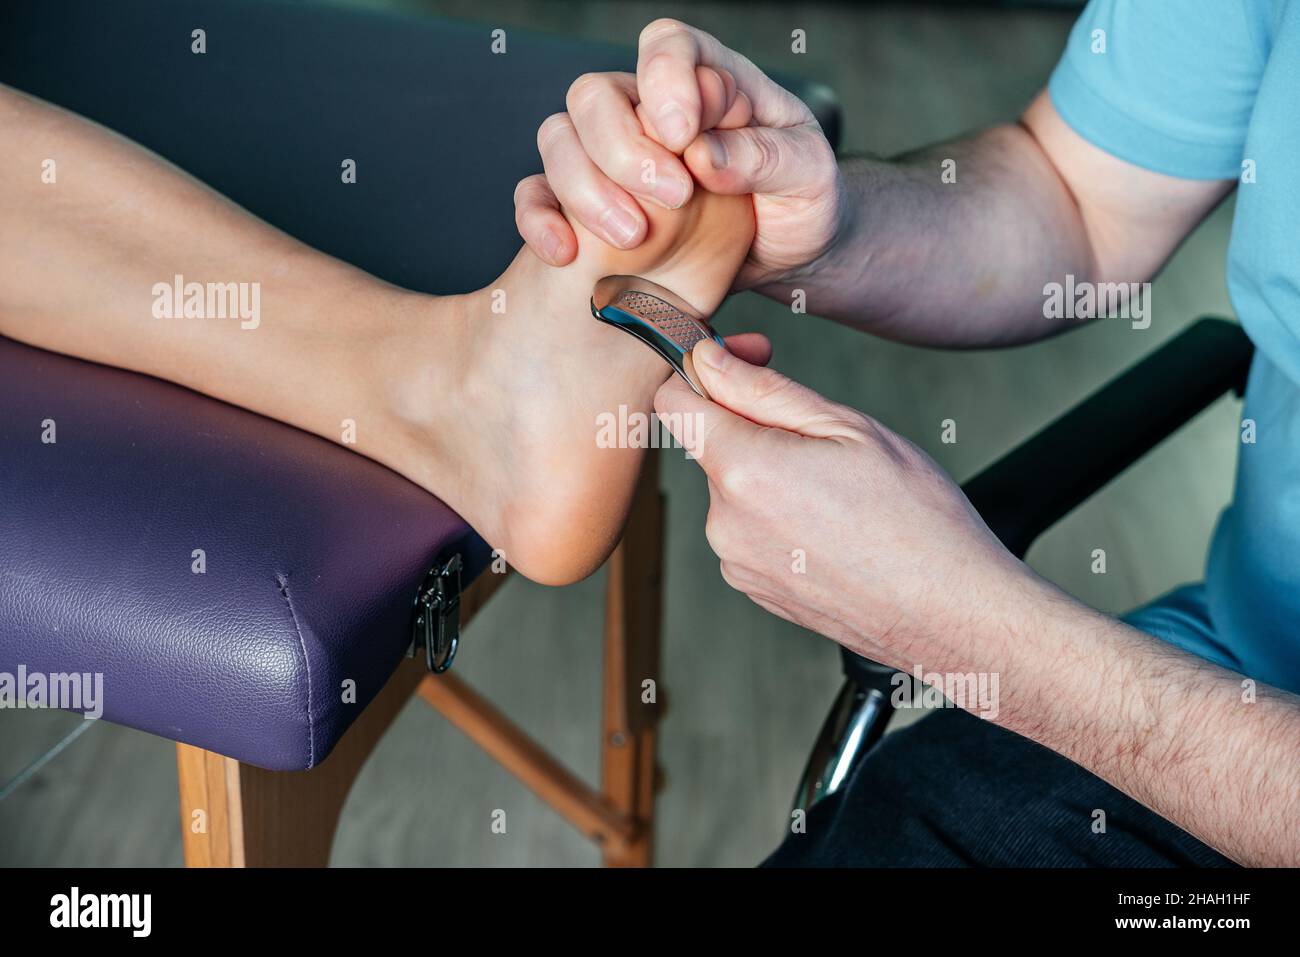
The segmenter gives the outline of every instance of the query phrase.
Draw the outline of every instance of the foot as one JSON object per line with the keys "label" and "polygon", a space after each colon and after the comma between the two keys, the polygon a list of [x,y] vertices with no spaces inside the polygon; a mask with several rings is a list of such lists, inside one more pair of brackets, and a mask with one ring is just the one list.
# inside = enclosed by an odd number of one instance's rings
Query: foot
{"label": "foot", "polygon": [[[636,274],[668,287],[708,316],[721,304],[745,258],[755,230],[751,197],[721,196],[698,190],[690,203],[676,211],[646,208],[651,230],[645,243],[630,252],[615,249],[573,222],[579,241],[579,257],[565,268],[549,267],[524,247],[503,276],[487,290],[431,304],[452,309],[420,324],[415,339],[405,346],[413,365],[398,377],[397,404],[406,426],[403,446],[392,450],[395,468],[445,500],[523,575],[546,584],[573,583],[597,569],[618,542],[645,450],[597,446],[598,416],[620,410],[650,414],[654,392],[670,372],[663,360],[631,337],[592,318],[589,303],[594,283],[607,274]],[[427,320],[428,299],[416,306]]]}

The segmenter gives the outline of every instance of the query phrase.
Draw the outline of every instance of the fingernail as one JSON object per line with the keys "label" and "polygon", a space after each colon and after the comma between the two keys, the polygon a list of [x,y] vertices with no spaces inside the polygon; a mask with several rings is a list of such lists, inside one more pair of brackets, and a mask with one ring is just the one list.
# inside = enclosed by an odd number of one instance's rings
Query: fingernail
{"label": "fingernail", "polygon": [[709,152],[711,163],[714,168],[720,170],[726,168],[729,159],[727,147],[722,138],[706,133],[705,138]]}
{"label": "fingernail", "polygon": [[559,236],[553,230],[546,230],[542,240],[543,250],[545,258],[553,264],[558,264],[559,256],[563,243]]}
{"label": "fingernail", "polygon": [[614,206],[605,210],[600,219],[600,225],[610,241],[614,244],[621,247],[628,247],[633,243],[639,226],[638,222],[630,212],[620,207]]}
{"label": "fingernail", "polygon": [[660,109],[656,122],[657,129],[666,142],[664,145],[679,144],[689,135],[689,125],[684,111],[675,102],[669,102]]}
{"label": "fingernail", "polygon": [[658,178],[654,185],[653,194],[657,199],[671,209],[677,209],[685,203],[688,197],[689,186],[686,182],[676,177]]}
{"label": "fingernail", "polygon": [[693,347],[692,356],[695,362],[702,364],[720,373],[724,371],[724,365],[730,356],[728,352],[711,339],[702,339]]}

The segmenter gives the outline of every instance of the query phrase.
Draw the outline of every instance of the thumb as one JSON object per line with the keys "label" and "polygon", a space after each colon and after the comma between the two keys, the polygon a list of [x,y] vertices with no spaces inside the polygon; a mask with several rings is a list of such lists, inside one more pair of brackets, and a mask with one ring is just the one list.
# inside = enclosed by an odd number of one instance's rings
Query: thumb
{"label": "thumb", "polygon": [[701,397],[679,376],[673,375],[659,388],[654,399],[654,406],[660,422],[674,437],[690,458],[694,459],[711,479],[719,477],[753,454],[756,442],[764,431],[762,427],[712,401]]}
{"label": "thumb", "polygon": [[824,438],[842,434],[848,410],[772,369],[750,364],[707,338],[697,343],[691,354],[695,369],[713,402],[754,423],[812,437]]}
{"label": "thumb", "polygon": [[[725,453],[718,451],[719,447],[747,445],[761,427],[700,396],[679,377],[674,375],[669,377],[656,393],[654,404],[661,424],[669,431],[690,457],[697,460],[706,473],[725,459]],[[729,336],[725,340],[730,351],[750,363],[765,365],[770,359],[772,352],[770,340],[758,333],[743,333]],[[712,435],[709,460],[705,461],[705,438]]]}
{"label": "thumb", "polygon": [[683,153],[683,160],[700,184],[712,192],[728,194],[748,193],[782,195],[802,195],[808,191],[810,183],[823,182],[825,169],[833,169],[835,164],[833,151],[815,121],[797,126],[782,128],[751,126],[735,129],[715,129],[700,134]]}

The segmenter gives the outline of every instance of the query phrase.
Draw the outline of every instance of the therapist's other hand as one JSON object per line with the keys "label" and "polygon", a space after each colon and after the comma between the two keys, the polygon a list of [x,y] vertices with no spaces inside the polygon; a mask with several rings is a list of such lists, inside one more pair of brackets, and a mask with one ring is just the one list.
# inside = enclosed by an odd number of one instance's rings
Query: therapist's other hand
{"label": "therapist's other hand", "polygon": [[981,616],[999,614],[998,603],[1014,600],[1016,581],[1030,576],[1026,568],[1004,549],[950,478],[922,450],[862,413],[829,400],[773,370],[755,366],[705,340],[693,351],[697,372],[714,401],[701,398],[674,376],[656,394],[656,409],[707,474],[711,503],[705,530],[726,582],[767,610],[885,664],[907,669],[935,640],[960,641]]}
{"label": "therapist's other hand", "polygon": [[571,231],[557,211],[561,202],[584,226],[620,248],[633,248],[646,238],[646,222],[632,196],[674,208],[688,200],[695,182],[712,193],[753,194],[758,229],[747,261],[736,283],[738,289],[792,282],[829,248],[840,231],[847,202],[833,151],[809,108],[747,60],[706,33],[675,20],[660,19],[641,31],[637,73],[584,74],[569,89],[566,112],[544,122],[537,138],[546,174],[524,179],[516,192],[516,220],[522,237],[540,257],[556,266],[569,263],[577,247]]}

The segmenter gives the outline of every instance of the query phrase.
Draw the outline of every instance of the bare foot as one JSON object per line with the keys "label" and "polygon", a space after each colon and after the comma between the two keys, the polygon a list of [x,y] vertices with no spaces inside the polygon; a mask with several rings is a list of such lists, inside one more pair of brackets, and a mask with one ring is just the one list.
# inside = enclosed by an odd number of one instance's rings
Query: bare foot
{"label": "bare foot", "polygon": [[[597,415],[624,406],[646,414],[667,366],[643,345],[592,318],[587,304],[595,281],[610,273],[637,273],[664,284],[706,312],[716,307],[728,289],[751,243],[755,224],[751,198],[705,195],[678,211],[649,210],[649,238],[633,252],[618,252],[578,227],[579,257],[565,269],[549,267],[524,250],[493,287],[466,296],[435,298],[400,290],[280,233],[128,141],[63,110],[0,87],[0,136],[25,168],[37,169],[47,156],[63,156],[78,173],[52,191],[36,177],[0,177],[0,333],[42,347],[164,378],[310,431],[381,462],[445,499],[526,575],[545,582],[573,581],[595,569],[617,542],[643,452],[597,447]],[[219,284],[256,288],[262,307],[242,320],[159,315],[156,288],[181,275],[194,283]]]}
{"label": "bare foot", "polygon": [[[627,406],[628,412],[650,413],[654,393],[670,370],[645,346],[592,318],[588,304],[595,281],[609,274],[638,274],[670,288],[707,315],[724,299],[750,247],[755,227],[751,197],[720,196],[697,189],[693,200],[680,210],[646,209],[651,228],[646,243],[631,251],[615,250],[574,222],[580,248],[577,259],[564,269],[547,266],[525,247],[493,287],[456,299],[452,319],[445,313],[416,325],[409,351],[411,367],[399,377],[398,406],[409,427],[405,451],[394,450],[394,467],[444,499],[526,577],[548,584],[564,584],[583,578],[598,568],[619,540],[644,452],[640,449],[597,447],[598,416]],[[456,383],[447,382],[452,368],[459,372]]]}

